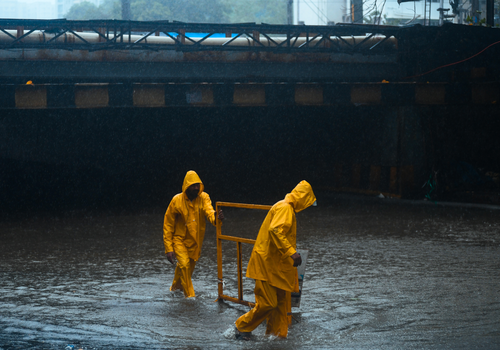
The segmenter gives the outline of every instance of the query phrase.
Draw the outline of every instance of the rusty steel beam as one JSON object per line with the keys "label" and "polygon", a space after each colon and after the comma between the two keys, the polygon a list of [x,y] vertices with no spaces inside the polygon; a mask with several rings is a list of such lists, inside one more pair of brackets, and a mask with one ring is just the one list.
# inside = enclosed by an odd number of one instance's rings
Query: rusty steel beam
{"label": "rusty steel beam", "polygon": [[162,82],[225,82],[229,81],[248,82],[287,82],[296,81],[309,82],[332,81],[369,81],[394,80],[398,78],[399,71],[394,67],[394,60],[388,60],[380,62],[371,62],[373,64],[340,62],[336,63],[328,62],[265,62],[261,61],[247,62],[168,62],[114,62],[48,61],[0,61],[0,83],[24,83],[29,80],[39,83],[74,82]]}

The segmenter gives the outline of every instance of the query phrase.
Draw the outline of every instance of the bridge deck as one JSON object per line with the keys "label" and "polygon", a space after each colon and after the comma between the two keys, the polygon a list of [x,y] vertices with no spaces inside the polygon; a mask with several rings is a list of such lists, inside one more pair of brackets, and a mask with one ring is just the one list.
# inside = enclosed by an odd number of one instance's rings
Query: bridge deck
{"label": "bridge deck", "polygon": [[23,83],[27,80],[34,80],[38,83],[128,82],[268,82],[380,82],[384,80],[393,82],[432,81],[446,82],[465,81],[475,77],[475,72],[482,70],[481,80],[497,81],[500,76],[500,70],[495,59],[500,53],[500,29],[451,25],[442,27],[400,27],[365,25],[303,26],[252,24],[205,24],[170,22],[96,21],[38,20],[4,20],[0,21],[0,83]]}

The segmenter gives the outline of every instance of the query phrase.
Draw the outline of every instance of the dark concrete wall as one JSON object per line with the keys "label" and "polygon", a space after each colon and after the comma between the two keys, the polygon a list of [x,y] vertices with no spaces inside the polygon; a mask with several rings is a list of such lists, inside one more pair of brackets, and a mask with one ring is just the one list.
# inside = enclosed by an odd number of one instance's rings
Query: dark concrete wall
{"label": "dark concrete wall", "polygon": [[[397,166],[399,152],[403,152],[401,164],[421,162],[420,132],[415,115],[397,109],[362,106],[326,107],[296,107],[160,108],[51,109],[45,110],[4,110],[0,119],[0,155],[2,170],[3,205],[60,205],[64,202],[74,206],[83,206],[125,202],[148,204],[165,203],[180,190],[185,171],[195,169],[206,183],[207,191],[219,200],[256,201],[263,197],[269,202],[279,199],[303,178],[319,188],[331,188],[343,186],[334,180],[335,165],[342,164],[346,170],[356,163],[369,170],[370,165]],[[398,151],[398,116],[405,113],[405,141],[406,146]]]}
{"label": "dark concrete wall", "polygon": [[[346,188],[370,189],[374,191],[391,192],[389,181],[391,167],[411,172],[404,181],[403,197],[421,197],[420,188],[433,167],[443,169],[454,161],[466,161],[478,167],[499,168],[498,109],[494,106],[478,109],[473,106],[430,106],[414,107],[346,106],[296,107],[227,107],[60,109],[30,110],[4,109],[0,117],[0,188],[2,195],[0,205],[4,208],[75,208],[120,205],[138,206],[167,204],[171,197],[179,191],[186,171],[192,169],[197,171],[206,185],[207,192],[216,200],[263,203],[272,203],[280,198],[302,179],[306,179],[319,191]],[[373,166],[379,183],[373,187]]]}

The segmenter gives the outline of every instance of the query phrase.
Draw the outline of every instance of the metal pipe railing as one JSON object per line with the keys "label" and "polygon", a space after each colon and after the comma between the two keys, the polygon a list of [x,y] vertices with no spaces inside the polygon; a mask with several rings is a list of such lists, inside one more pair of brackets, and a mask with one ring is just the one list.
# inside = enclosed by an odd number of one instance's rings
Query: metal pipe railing
{"label": "metal pipe railing", "polygon": [[396,50],[399,27],[360,25],[313,26],[249,24],[209,24],[170,22],[166,21],[148,22],[105,20],[77,21],[57,20],[24,20],[0,19],[0,49],[30,48],[37,49],[96,50],[130,50],[137,49],[195,51],[215,50],[219,51],[236,50],[267,51],[301,51],[352,52],[361,51],[369,53],[384,50]]}
{"label": "metal pipe railing", "polygon": [[[217,252],[218,278],[218,300],[225,300],[248,306],[253,307],[254,303],[243,300],[243,284],[242,261],[242,243],[250,244],[254,245],[256,240],[226,235],[222,235],[222,223],[217,219],[216,226]],[[222,242],[223,240],[236,242],[237,252],[237,273],[238,279],[237,283],[238,287],[238,297],[236,298],[224,294],[223,272],[222,267]],[[226,207],[263,210],[268,210],[273,206],[267,205],[262,205],[226,202],[216,202],[216,212],[218,212],[221,207]]]}

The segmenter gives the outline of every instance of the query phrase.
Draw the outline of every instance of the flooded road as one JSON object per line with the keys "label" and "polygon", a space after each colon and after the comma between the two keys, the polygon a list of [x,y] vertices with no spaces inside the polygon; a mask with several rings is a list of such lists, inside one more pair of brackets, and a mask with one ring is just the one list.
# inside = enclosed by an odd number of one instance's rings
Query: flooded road
{"label": "flooded road", "polygon": [[[163,208],[130,214],[73,212],[57,216],[27,217],[23,220],[4,218],[0,223],[0,349],[65,349],[68,344],[77,349],[178,349],[375,349],[441,349],[500,348],[500,210],[426,205],[394,200],[335,195],[322,202],[318,194],[319,206],[298,213],[297,246],[309,251],[300,309],[292,309],[295,319],[286,340],[266,338],[264,324],[258,327],[249,343],[232,340],[232,326],[236,318],[248,310],[246,306],[217,302],[217,271],[215,229],[208,226],[201,258],[194,273],[193,282],[197,297],[185,300],[182,294],[168,292],[174,270],[165,257],[162,239]],[[254,238],[266,212],[226,208],[223,233]],[[236,297],[236,249],[233,242],[223,244],[225,293]],[[245,299],[253,301],[253,280],[244,279]],[[245,245],[243,262],[245,269],[251,247]]]}

